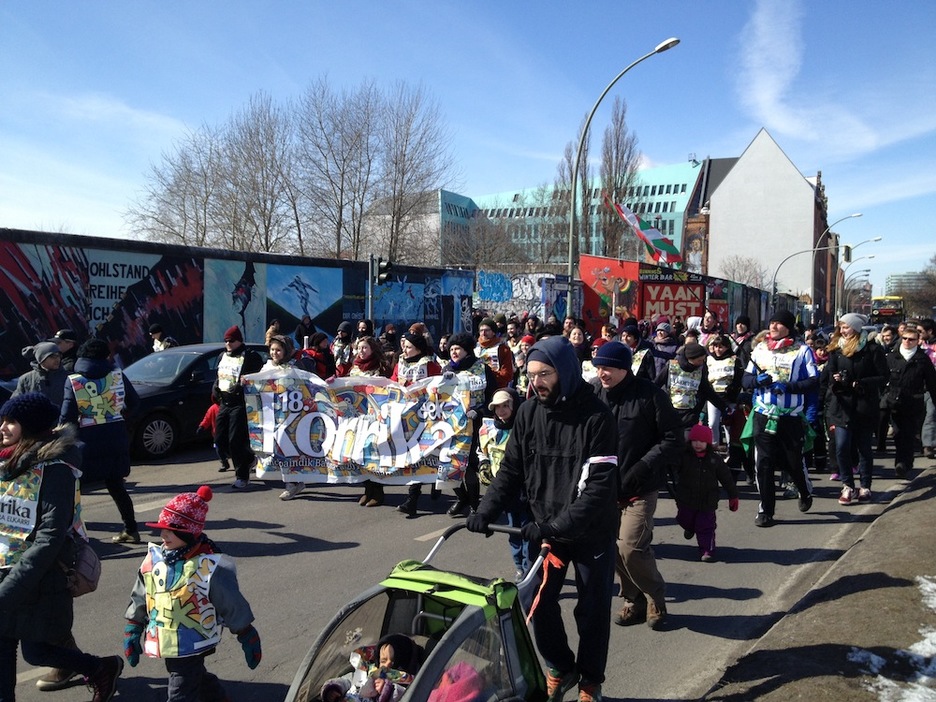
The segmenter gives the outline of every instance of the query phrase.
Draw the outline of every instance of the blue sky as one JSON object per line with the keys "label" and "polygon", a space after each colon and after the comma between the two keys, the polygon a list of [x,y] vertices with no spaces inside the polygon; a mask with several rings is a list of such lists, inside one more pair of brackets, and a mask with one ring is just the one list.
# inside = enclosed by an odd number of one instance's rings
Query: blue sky
{"label": "blue sky", "polygon": [[614,95],[628,100],[628,118],[648,164],[660,165],[698,158],[738,156],[764,126],[805,176],[821,170],[829,202],[829,222],[857,211],[864,215],[835,227],[846,244],[883,236],[854,254],[876,256],[854,266],[871,268],[871,280],[880,294],[887,273],[919,270],[936,252],[936,41],[936,2],[883,3],[866,0],[678,2],[669,0],[566,2],[342,1],[109,2],[5,0],[0,13],[0,226],[111,236],[127,235],[122,215],[146,182],[146,170],[188,130],[222,122],[261,89],[281,101],[299,96],[312,79],[325,74],[334,86],[356,86],[367,77],[386,87],[399,80],[421,85],[436,99],[452,135],[451,148],[460,169],[453,190],[472,197],[551,182],[565,146],[606,84],[626,65],[672,35],[682,44],[639,65],[615,86],[592,123],[597,134],[606,126]]}

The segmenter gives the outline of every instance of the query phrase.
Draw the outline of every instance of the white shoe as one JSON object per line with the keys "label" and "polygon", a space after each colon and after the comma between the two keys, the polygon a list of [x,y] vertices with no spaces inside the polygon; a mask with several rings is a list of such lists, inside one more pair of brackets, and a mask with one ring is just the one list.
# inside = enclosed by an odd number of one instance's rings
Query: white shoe
{"label": "white shoe", "polygon": [[232,488],[236,490],[243,490],[248,488],[249,481],[243,479],[237,478],[232,485]]}
{"label": "white shoe", "polygon": [[857,497],[856,490],[846,485],[842,489],[841,494],[838,500],[839,504],[844,505],[849,505],[857,501]]}
{"label": "white shoe", "polygon": [[279,495],[279,499],[285,501],[291,500],[299,494],[304,488],[304,483],[298,482],[287,482],[283,492]]}

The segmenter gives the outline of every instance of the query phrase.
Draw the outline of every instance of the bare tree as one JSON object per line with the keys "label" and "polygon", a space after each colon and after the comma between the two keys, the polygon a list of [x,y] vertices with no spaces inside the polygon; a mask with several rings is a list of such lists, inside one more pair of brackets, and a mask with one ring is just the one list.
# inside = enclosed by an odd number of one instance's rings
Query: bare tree
{"label": "bare tree", "polygon": [[919,273],[919,279],[912,284],[903,286],[893,293],[904,298],[905,315],[909,318],[916,318],[931,317],[936,306],[936,254],[930,260],[926,268]]}
{"label": "bare tree", "polygon": [[726,279],[760,289],[766,289],[770,282],[769,271],[758,259],[748,256],[732,255],[725,258],[721,265],[721,273]]}
{"label": "bare tree", "polygon": [[418,223],[437,205],[438,189],[447,186],[454,173],[454,161],[448,148],[450,141],[436,103],[429,98],[422,87],[413,88],[401,82],[397,84],[385,99],[380,132],[380,191],[382,196],[376,214],[382,215],[381,229],[386,223],[386,229],[381,238],[381,248],[389,259],[405,263],[418,256],[418,236],[415,247],[410,246],[409,235],[418,229]]}
{"label": "bare tree", "polygon": [[[641,156],[636,135],[628,130],[626,118],[627,106],[621,98],[617,97],[614,102],[611,120],[604,133],[602,148],[601,179],[603,193],[610,199],[612,204],[629,203],[633,206],[633,199],[627,195],[634,189],[639,179],[637,173]],[[633,252],[630,257],[636,261],[638,256],[636,236],[614,211],[608,207],[602,207],[600,218],[603,240],[600,247],[601,255],[623,259],[626,251]]]}

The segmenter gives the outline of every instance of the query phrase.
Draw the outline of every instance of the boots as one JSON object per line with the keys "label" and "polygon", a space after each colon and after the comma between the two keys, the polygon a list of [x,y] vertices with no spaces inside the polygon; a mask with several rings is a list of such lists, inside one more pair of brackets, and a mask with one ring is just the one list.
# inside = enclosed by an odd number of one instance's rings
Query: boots
{"label": "boots", "polygon": [[368,481],[368,485],[370,492],[370,498],[364,504],[364,506],[369,507],[379,506],[383,504],[384,500],[384,490],[383,485],[374,481]]}
{"label": "boots", "polygon": [[421,494],[421,484],[409,485],[407,498],[397,509],[398,511],[407,515],[407,517],[415,517],[417,513],[417,506],[419,498]]}
{"label": "boots", "polygon": [[455,503],[447,510],[447,514],[451,517],[457,519],[467,516],[468,502],[468,494],[464,487],[460,486],[453,489],[453,491],[457,498]]}

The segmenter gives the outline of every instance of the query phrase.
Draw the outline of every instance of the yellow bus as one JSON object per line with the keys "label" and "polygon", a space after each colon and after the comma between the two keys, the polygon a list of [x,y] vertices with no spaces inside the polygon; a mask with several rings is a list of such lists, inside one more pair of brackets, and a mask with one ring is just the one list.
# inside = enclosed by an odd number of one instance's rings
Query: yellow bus
{"label": "yellow bus", "polygon": [[889,324],[896,325],[904,320],[904,302],[902,296],[881,296],[872,298],[871,304],[870,323],[873,325],[880,325]]}

